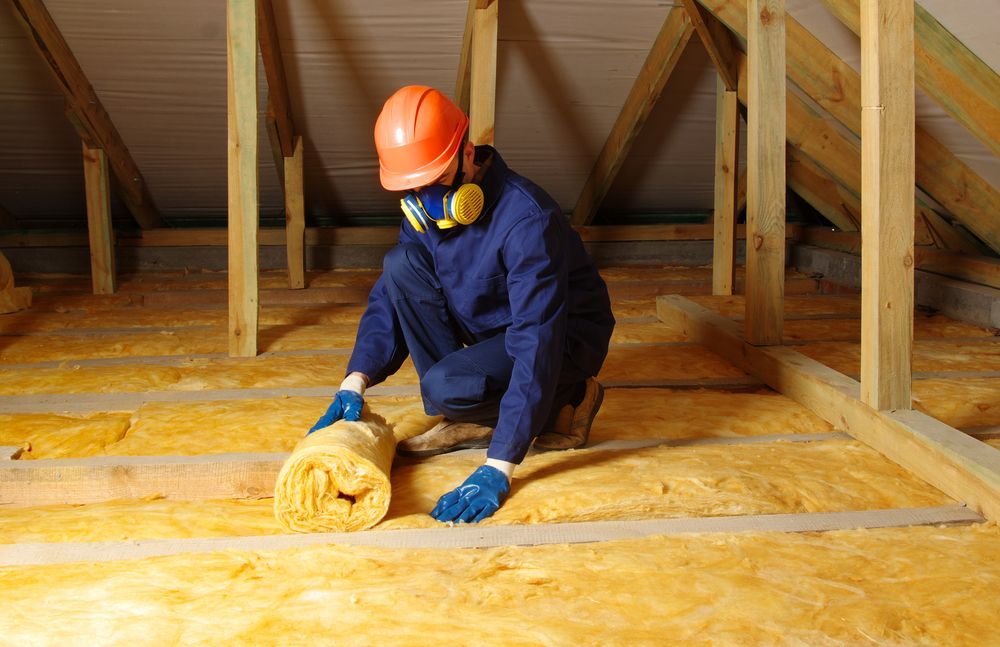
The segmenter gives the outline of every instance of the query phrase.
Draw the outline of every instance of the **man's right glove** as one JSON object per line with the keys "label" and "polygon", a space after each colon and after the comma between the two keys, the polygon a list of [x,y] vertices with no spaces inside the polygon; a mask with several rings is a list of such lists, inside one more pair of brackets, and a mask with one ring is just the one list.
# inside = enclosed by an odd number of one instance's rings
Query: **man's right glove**
{"label": "man's right glove", "polygon": [[351,373],[344,381],[327,410],[309,430],[306,435],[331,425],[338,420],[356,421],[360,419],[364,403],[363,394],[367,380],[359,373]]}

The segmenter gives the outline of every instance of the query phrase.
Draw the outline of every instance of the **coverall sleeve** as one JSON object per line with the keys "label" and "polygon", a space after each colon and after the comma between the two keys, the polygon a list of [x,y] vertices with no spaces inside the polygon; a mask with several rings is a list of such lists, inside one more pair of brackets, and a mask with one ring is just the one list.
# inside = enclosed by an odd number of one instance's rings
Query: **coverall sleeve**
{"label": "coverall sleeve", "polygon": [[505,348],[514,362],[509,386],[501,400],[499,418],[488,452],[488,457],[515,463],[523,461],[532,440],[544,424],[553,400],[562,366],[567,324],[568,268],[556,216],[541,217],[535,215],[524,219],[514,226],[506,237],[503,256],[508,271],[507,282],[512,322],[505,335]]}
{"label": "coverall sleeve", "polygon": [[[398,319],[387,292],[384,274],[379,278],[370,292],[366,309],[360,321],[353,351],[347,369],[347,374],[357,371],[367,375],[369,379],[369,387],[382,382],[398,370],[409,354]],[[420,243],[404,221],[401,226],[398,243]]]}

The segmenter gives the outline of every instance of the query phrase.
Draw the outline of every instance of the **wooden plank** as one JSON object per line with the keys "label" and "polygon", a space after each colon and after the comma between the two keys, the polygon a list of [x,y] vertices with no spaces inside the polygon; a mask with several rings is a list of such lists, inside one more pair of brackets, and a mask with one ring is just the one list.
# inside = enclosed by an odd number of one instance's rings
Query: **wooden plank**
{"label": "wooden plank", "polygon": [[284,66],[273,8],[272,0],[256,0],[257,8],[257,36],[268,88],[269,119],[272,113],[282,156],[293,157],[296,135],[285,74]]}
{"label": "wooden plank", "polygon": [[[1000,191],[993,187],[922,128],[918,126],[915,131],[916,141],[916,183],[966,227],[996,251],[1000,251]],[[800,88],[854,134],[860,135],[861,118],[860,75],[790,16],[786,16],[788,77]],[[746,0],[697,0],[738,35],[746,37]],[[811,155],[817,163],[825,160],[823,156]],[[792,118],[789,114],[789,136],[792,136]],[[860,165],[854,162],[855,172]],[[845,186],[854,186],[849,182],[844,182]]]}
{"label": "wooden plank", "polygon": [[41,0],[9,0],[30,41],[38,52],[66,100],[69,120],[81,133],[82,138],[93,148],[104,149],[122,198],[130,212],[142,228],[149,229],[162,226],[163,222],[156,210],[144,180],[128,149],[73,53]]}
{"label": "wooden plank", "polygon": [[661,320],[682,328],[691,340],[702,344],[750,374],[758,376],[773,388],[802,404],[836,427],[845,431],[954,498],[991,520],[1000,519],[1000,451],[924,414],[911,410],[893,412],[877,411],[860,401],[860,383],[786,347],[757,347],[743,341],[736,323],[682,297],[662,296],[657,298],[657,312]]}
{"label": "wooden plank", "polygon": [[228,167],[229,224],[228,231],[229,266],[229,354],[235,357],[254,357],[258,349],[258,178],[257,121],[256,10],[255,0],[227,0]]}
{"label": "wooden plank", "polygon": [[747,57],[747,114],[748,118],[747,187],[746,309],[744,331],[747,341],[757,345],[780,344],[782,339],[785,262],[785,144],[786,136],[785,39],[785,0],[748,0]]}
{"label": "wooden plank", "polygon": [[469,140],[477,145],[494,145],[496,81],[498,26],[498,1],[492,1],[486,7],[475,9],[472,44]]}
{"label": "wooden plank", "polygon": [[727,88],[720,76],[717,82],[714,193],[714,209],[713,282],[712,293],[716,295],[732,295],[735,283],[736,233],[736,195],[738,179],[739,108],[738,93]]}
{"label": "wooden plank", "polygon": [[194,456],[104,456],[74,459],[48,459],[0,463],[0,506],[17,507],[64,504],[82,504],[157,496],[172,500],[255,499],[272,496],[275,479],[288,454],[219,454]]}
{"label": "wooden plank", "polygon": [[[951,116],[997,155],[1000,155],[1000,76],[935,19],[933,15],[919,4],[915,2],[915,77],[918,85],[940,104]],[[859,0],[822,0],[823,4],[845,25],[858,35],[861,29]]]}
{"label": "wooden plank", "polygon": [[286,230],[286,241],[289,287],[293,289],[305,288],[305,210],[303,190],[303,145],[301,136],[296,136],[292,155],[285,158],[284,165],[285,170],[284,183]]}
{"label": "wooden plank", "polygon": [[[982,256],[975,256],[927,247],[917,247],[914,251],[917,269],[986,286],[1000,289],[1000,259]],[[810,245],[856,254],[860,254],[861,246],[861,236],[855,232],[839,232],[820,227],[807,227],[800,230],[799,242]]]}
{"label": "wooden plank", "polygon": [[727,91],[736,91],[738,84],[738,74],[735,64],[735,55],[736,45],[731,32],[721,24],[716,17],[697,4],[696,0],[681,0],[683,5],[687,12],[694,28],[698,34]]}
{"label": "wooden plank", "polygon": [[592,221],[600,205],[613,183],[633,144],[671,75],[693,32],[693,28],[687,13],[683,8],[675,7],[670,10],[593,167],[574,208],[570,223],[577,225],[586,225]]}
{"label": "wooden plank", "polygon": [[115,238],[112,226],[110,198],[110,186],[107,157],[102,149],[89,149],[85,143],[82,145],[91,269],[92,290],[94,294],[114,294],[116,289],[115,248]]}
{"label": "wooden plank", "polygon": [[876,410],[912,409],[911,374],[913,335],[914,279],[913,221],[914,195],[914,136],[915,116],[913,66],[913,0],[862,0],[862,255],[861,400]]}
{"label": "wooden plank", "polygon": [[836,530],[980,523],[983,518],[960,505],[929,508],[734,516],[504,525],[459,524],[451,527],[335,533],[314,533],[237,537],[134,540],[119,542],[79,542],[23,543],[0,546],[0,566],[35,566],[79,562],[100,562],[142,559],[170,555],[214,552],[223,550],[266,551],[286,550],[322,545],[354,545],[378,547],[384,549],[463,549],[508,546],[587,543],[633,539],[641,537],[697,533],[772,532],[820,532]]}

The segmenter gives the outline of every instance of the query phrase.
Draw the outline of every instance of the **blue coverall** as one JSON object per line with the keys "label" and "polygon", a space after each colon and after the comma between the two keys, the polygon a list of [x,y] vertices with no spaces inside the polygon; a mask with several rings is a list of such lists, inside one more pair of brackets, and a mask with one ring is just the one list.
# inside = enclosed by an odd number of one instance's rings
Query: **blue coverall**
{"label": "blue coverall", "polygon": [[510,170],[492,146],[476,147],[476,161],[482,168],[478,182],[485,194],[484,212],[474,224],[420,234],[404,219],[398,244],[386,255],[382,274],[372,289],[347,372],[362,372],[373,386],[397,371],[409,353],[419,377],[426,413],[495,427],[487,457],[520,464],[533,440],[559,408],[581,398],[584,380],[597,374],[605,358],[614,325],[607,288],[577,234],[568,223],[555,201],[536,185]]}

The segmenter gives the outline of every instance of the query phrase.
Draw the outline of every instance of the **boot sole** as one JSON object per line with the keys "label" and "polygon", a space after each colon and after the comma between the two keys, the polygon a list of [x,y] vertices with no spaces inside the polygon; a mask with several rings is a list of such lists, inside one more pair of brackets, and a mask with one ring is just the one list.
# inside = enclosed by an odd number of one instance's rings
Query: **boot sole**
{"label": "boot sole", "polygon": [[467,449],[484,449],[489,447],[490,439],[485,439],[464,441],[452,446],[442,448],[419,450],[407,450],[401,447],[397,446],[396,451],[398,455],[408,457],[418,458],[434,456]]}

